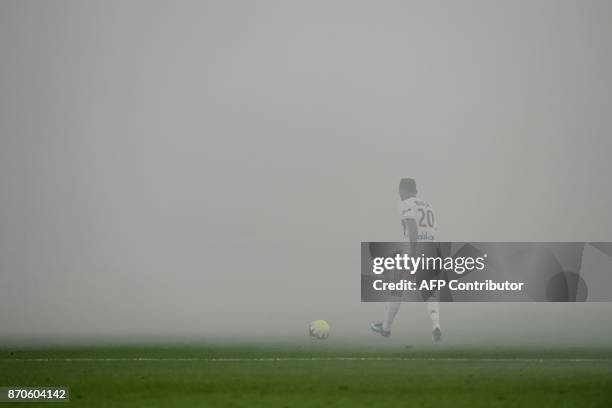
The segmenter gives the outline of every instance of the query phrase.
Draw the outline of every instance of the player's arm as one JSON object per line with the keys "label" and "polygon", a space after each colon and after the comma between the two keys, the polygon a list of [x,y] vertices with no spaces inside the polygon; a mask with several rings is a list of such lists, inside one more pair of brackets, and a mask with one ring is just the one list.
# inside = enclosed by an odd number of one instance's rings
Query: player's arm
{"label": "player's arm", "polygon": [[405,236],[409,237],[411,251],[411,255],[414,256],[416,252],[417,239],[418,229],[415,218],[405,218],[403,221]]}

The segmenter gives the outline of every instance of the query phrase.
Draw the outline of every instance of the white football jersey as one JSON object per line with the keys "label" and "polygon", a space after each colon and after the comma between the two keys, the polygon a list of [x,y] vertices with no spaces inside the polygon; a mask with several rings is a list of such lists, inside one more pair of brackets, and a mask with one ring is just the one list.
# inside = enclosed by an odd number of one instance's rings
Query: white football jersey
{"label": "white football jersey", "polygon": [[433,207],[431,207],[429,203],[416,197],[412,197],[408,199],[401,201],[399,207],[401,220],[405,239],[409,240],[409,235],[408,226],[406,222],[409,218],[415,220],[418,229],[417,236],[417,242],[426,241],[436,241],[437,229],[435,213]]}

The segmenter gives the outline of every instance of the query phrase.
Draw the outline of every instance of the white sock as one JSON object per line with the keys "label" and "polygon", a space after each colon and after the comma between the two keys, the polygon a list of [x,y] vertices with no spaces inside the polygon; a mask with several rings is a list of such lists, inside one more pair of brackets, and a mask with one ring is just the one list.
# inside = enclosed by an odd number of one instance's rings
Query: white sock
{"label": "white sock", "polygon": [[385,309],[385,316],[383,322],[382,328],[386,331],[390,331],[394,318],[400,308],[401,302],[387,302]]}
{"label": "white sock", "polygon": [[437,301],[428,301],[427,304],[427,309],[432,322],[433,329],[440,329],[439,307],[439,302]]}

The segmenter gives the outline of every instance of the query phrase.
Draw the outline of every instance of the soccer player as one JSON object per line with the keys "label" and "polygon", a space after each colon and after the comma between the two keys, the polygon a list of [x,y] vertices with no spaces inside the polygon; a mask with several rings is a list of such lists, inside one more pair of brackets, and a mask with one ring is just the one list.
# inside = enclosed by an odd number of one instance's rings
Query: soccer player
{"label": "soccer player", "polygon": [[[417,197],[416,182],[410,178],[403,178],[400,182],[399,187],[400,203],[399,207],[404,239],[411,243],[412,255],[415,254],[417,242],[436,242],[437,228],[434,210],[429,203]],[[385,337],[389,337],[391,333],[391,327],[394,319],[400,307],[401,302],[387,302],[385,309],[384,321],[370,324],[371,330]],[[439,303],[437,299],[437,293],[426,295],[427,309],[431,319],[433,328],[432,335],[432,340],[438,343],[441,339],[441,332],[439,314]]]}

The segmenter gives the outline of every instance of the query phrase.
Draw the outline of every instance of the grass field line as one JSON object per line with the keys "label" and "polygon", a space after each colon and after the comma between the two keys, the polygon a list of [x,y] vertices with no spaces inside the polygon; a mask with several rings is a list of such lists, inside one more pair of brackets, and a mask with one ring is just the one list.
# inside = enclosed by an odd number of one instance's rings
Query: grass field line
{"label": "grass field line", "polygon": [[166,358],[134,357],[98,358],[94,357],[72,358],[68,357],[64,358],[59,357],[43,358],[6,358],[0,359],[1,362],[119,362],[234,362],[267,362],[336,361],[414,361],[479,362],[531,362],[535,363],[556,362],[568,362],[572,363],[593,362],[612,362],[612,358],[536,358],[518,357],[514,358],[510,357],[352,357],[347,357],[243,357],[206,357]]}

